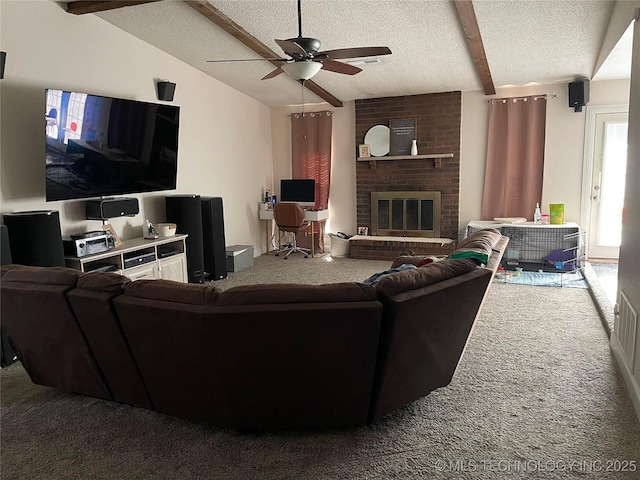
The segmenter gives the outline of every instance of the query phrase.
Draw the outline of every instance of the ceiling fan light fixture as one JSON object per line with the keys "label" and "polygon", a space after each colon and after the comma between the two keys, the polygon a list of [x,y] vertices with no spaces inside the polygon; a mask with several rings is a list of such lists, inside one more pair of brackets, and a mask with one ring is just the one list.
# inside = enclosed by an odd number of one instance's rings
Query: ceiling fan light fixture
{"label": "ceiling fan light fixture", "polygon": [[304,61],[299,61],[287,63],[281,66],[282,70],[284,70],[286,74],[297,80],[307,80],[315,76],[322,67],[320,62],[306,60]]}

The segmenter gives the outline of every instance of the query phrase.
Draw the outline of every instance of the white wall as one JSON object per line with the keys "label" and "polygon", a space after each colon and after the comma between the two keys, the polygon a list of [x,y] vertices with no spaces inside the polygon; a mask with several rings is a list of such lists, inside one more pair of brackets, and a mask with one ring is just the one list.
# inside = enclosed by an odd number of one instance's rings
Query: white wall
{"label": "white wall", "polygon": [[594,77],[612,51],[628,27],[636,9],[640,7],[640,1],[636,0],[617,0],[613,9],[602,45],[594,70]]}
{"label": "white wall", "polygon": [[[564,84],[556,84],[504,89],[499,89],[495,96],[487,97],[481,92],[463,92],[462,102],[461,157],[461,173],[460,224],[461,230],[471,220],[480,219],[485,170],[488,121],[488,99],[541,94],[557,95],[547,100],[547,112],[545,161],[541,207],[543,213],[548,213],[548,204],[553,203],[565,203],[565,220],[580,223],[581,216],[582,172],[586,109],[581,112],[576,112],[568,106],[568,85]],[[627,104],[629,96],[629,80],[611,80],[590,83],[590,97],[589,106]],[[531,206],[532,217],[535,205]]]}
{"label": "white wall", "polygon": [[93,15],[68,15],[59,4],[49,1],[1,0],[0,5],[0,46],[7,54],[5,77],[0,82],[0,149],[1,171],[0,190],[1,212],[48,209],[60,210],[63,235],[101,228],[100,222],[85,220],[83,201],[45,202],[44,149],[44,88],[57,88],[157,103],[155,79],[168,79],[177,85],[173,104],[181,106],[177,190],[139,195],[141,211],[137,217],[111,220],[119,235],[126,239],[141,236],[145,219],[164,221],[164,196],[179,193],[190,193],[224,198],[226,244],[254,244],[258,254],[263,247],[262,229],[257,218],[257,205],[261,198],[263,186],[272,179],[270,108],[227,86]]}
{"label": "white wall", "polygon": [[[640,158],[640,8],[636,13],[637,17],[634,26],[633,57],[631,79],[631,92],[629,106],[629,116],[628,151],[623,225],[619,260],[618,283],[618,299],[620,299],[620,292],[624,293],[636,313],[640,316]],[[616,322],[616,327],[611,343],[629,390],[639,419],[640,419],[640,324],[636,329],[634,362],[631,366],[625,359],[617,342],[618,328],[621,324]]]}
{"label": "white wall", "polygon": [[[340,231],[349,234],[355,234],[356,220],[356,200],[355,177],[356,154],[355,137],[355,102],[346,102],[342,108],[335,108],[328,104],[304,105],[304,112],[329,110],[334,112],[332,124],[334,142],[333,143],[329,208],[331,217],[326,227],[326,232],[336,232]],[[289,115],[294,112],[301,112],[301,105],[273,108],[271,117],[273,144],[273,170],[274,182],[271,186],[278,195],[279,180],[283,178],[291,178],[291,131]]]}

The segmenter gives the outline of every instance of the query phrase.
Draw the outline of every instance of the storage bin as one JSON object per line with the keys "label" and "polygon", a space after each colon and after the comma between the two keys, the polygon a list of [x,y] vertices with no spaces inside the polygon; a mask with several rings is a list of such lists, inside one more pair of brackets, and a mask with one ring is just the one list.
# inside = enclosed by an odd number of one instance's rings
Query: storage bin
{"label": "storage bin", "polygon": [[331,243],[330,252],[331,257],[349,257],[350,253],[350,249],[349,240],[341,238],[334,234],[329,234],[331,239]]}
{"label": "storage bin", "polygon": [[226,264],[228,272],[236,272],[245,269],[254,265],[254,247],[251,245],[235,245],[226,247]]}

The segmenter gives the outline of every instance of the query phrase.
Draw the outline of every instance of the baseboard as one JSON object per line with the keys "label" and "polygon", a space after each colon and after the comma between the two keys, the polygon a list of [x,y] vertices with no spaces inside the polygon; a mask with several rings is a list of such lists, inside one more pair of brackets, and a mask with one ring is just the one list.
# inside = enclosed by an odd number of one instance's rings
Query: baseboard
{"label": "baseboard", "polygon": [[612,333],[610,340],[610,346],[624,379],[633,404],[639,421],[640,421],[640,386],[631,371],[625,360],[625,357],[620,344],[615,333]]}

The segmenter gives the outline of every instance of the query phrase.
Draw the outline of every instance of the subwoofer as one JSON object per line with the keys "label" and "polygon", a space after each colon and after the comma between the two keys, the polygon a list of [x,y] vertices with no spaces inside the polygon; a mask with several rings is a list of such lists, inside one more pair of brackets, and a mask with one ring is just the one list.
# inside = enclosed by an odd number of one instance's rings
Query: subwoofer
{"label": "subwoofer", "polygon": [[212,280],[217,280],[227,278],[226,257],[225,232],[224,227],[223,204],[222,198],[218,197],[202,197],[202,204],[203,242],[204,250],[204,261],[205,277]]}
{"label": "subwoofer", "polygon": [[189,283],[204,283],[204,277],[203,228],[202,225],[202,204],[200,195],[175,195],[165,197],[166,217],[167,222],[176,223],[176,233],[181,234],[188,234],[186,241],[186,248],[188,279]]}
{"label": "subwoofer", "polygon": [[93,199],[85,201],[86,219],[101,220],[105,220],[118,217],[127,216],[136,216],[139,212],[139,208],[138,199],[133,197],[124,197],[120,198]]}
{"label": "subwoofer", "polygon": [[9,235],[9,241],[13,263],[36,266],[65,266],[64,252],[58,211],[32,211],[8,213],[3,216]]}

